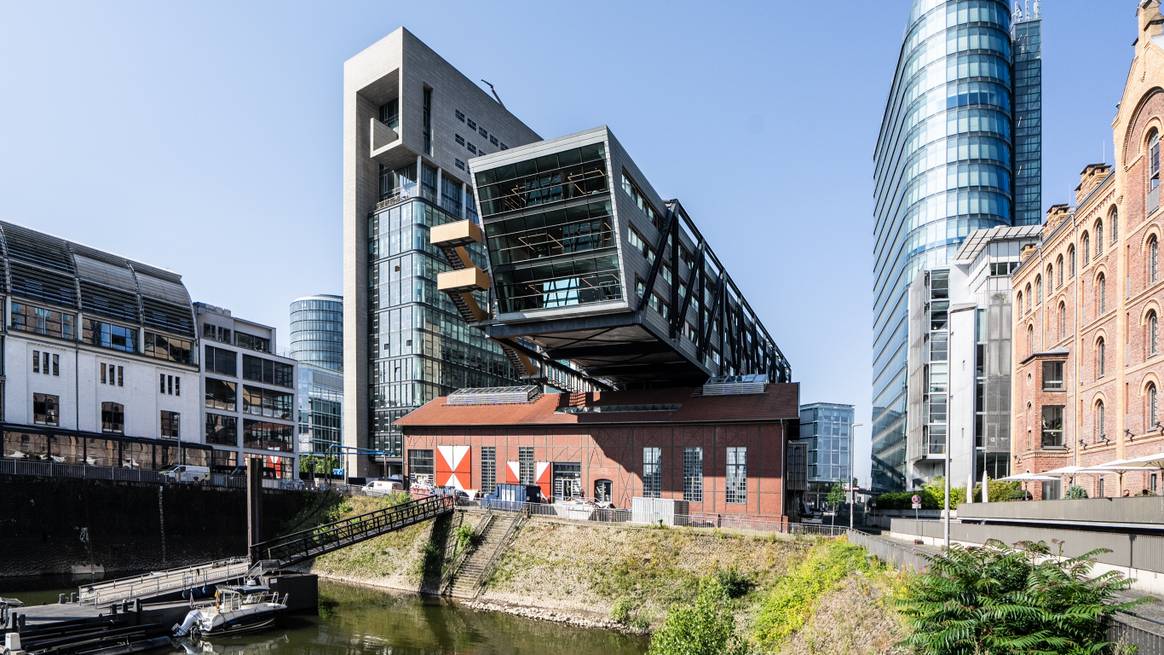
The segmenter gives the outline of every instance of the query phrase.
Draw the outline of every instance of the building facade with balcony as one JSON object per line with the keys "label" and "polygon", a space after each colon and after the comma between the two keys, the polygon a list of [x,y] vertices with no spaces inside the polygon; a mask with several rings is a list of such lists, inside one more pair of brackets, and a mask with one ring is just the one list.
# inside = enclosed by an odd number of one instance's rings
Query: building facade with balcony
{"label": "building facade with balcony", "polygon": [[907,449],[909,346],[922,336],[910,333],[909,290],[914,280],[928,270],[949,268],[964,238],[976,229],[1037,223],[1040,217],[1041,139],[1041,21],[1038,10],[1012,12],[1004,0],[914,0],[874,153],[875,186],[872,441],[872,479],[875,490],[908,489],[913,477]]}
{"label": "building facade with balcony", "polygon": [[[426,402],[461,387],[483,387],[513,384],[514,374],[509,360],[499,345],[468,324],[450,298],[436,289],[436,275],[449,269],[448,259],[428,241],[430,229],[458,220],[477,220],[467,163],[470,158],[538,140],[538,136],[501,104],[409,32],[401,27],[344,63],[344,164],[343,199],[344,233],[344,364],[345,376],[343,434],[349,476],[361,477],[372,471],[400,472],[403,453],[402,436],[393,421]],[[468,256],[484,257],[479,247]]]}
{"label": "building facade with balcony", "polygon": [[297,479],[296,414],[297,364],[295,360],[274,354],[277,346],[275,328],[234,317],[229,310],[199,302],[193,304],[198,331],[201,336],[201,392],[204,442],[212,447],[211,468],[217,472],[230,472],[245,464],[248,457],[262,458],[264,478]]}
{"label": "building facade with balcony", "polygon": [[201,435],[196,335],[190,298],[178,274],[6,222],[0,222],[0,291],[3,295],[2,374],[0,389],[3,435],[0,458],[155,471],[176,463],[205,464],[209,456]]}
{"label": "building facade with balcony", "polygon": [[[1164,127],[1164,22],[1158,0],[1143,0],[1138,9],[1138,29],[1132,63],[1112,127],[1116,164],[1090,164],[1083,169],[1073,209],[1066,205],[1051,206],[1038,244],[1023,251],[1022,263],[1013,280],[1015,336],[1012,435],[1012,470],[1039,473],[1064,467],[1090,466],[1164,451],[1164,428],[1159,399],[1164,370],[1158,323],[1164,306],[1164,282],[1159,260],[1159,244],[1164,235],[1164,214],[1160,208],[1160,137]],[[1145,490],[1160,494],[1159,471],[1111,472],[1063,476],[1064,483],[1080,485],[1092,496],[1137,495]],[[1065,491],[1059,481],[1049,481],[1032,490],[1039,497],[1056,497]]]}

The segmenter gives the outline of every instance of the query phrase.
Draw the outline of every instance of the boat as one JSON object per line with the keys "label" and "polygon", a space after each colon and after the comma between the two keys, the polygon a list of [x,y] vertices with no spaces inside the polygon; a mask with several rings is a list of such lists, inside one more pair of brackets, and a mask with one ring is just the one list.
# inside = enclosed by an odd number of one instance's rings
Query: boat
{"label": "boat", "polygon": [[175,624],[173,631],[174,637],[197,636],[210,636],[260,630],[273,624],[279,614],[287,609],[287,595],[269,591],[268,587],[256,584],[218,586],[213,601],[196,605],[189,611],[181,624]]}

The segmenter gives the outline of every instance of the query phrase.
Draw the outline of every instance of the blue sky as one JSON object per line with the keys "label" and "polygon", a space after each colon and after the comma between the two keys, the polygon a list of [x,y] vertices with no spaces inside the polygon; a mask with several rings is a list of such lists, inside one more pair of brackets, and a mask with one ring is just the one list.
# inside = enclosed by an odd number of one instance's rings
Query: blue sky
{"label": "blue sky", "polygon": [[[286,338],[287,304],[296,296],[341,289],[341,62],[402,24],[473,79],[489,78],[512,111],[547,138],[608,123],[662,195],[680,197],[792,363],[804,400],[854,403],[861,423],[869,424],[872,261],[872,152],[908,11],[907,0],[815,2],[591,2],[583,5],[551,2],[21,2],[0,0],[0,217],[182,273],[193,297],[279,327]],[[1044,206],[1068,200],[1082,166],[1111,153],[1111,120],[1129,66],[1136,0],[1044,0]],[[867,453],[868,428],[860,428],[858,453]],[[858,476],[867,481],[867,455],[858,456]]]}

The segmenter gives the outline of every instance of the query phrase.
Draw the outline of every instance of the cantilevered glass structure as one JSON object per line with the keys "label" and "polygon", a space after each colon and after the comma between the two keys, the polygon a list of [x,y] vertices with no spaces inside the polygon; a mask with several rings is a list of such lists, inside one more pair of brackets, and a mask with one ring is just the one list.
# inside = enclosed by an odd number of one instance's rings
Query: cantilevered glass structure
{"label": "cantilevered glass structure", "polygon": [[482,228],[444,235],[433,230],[433,242],[447,248],[477,240],[485,242],[490,276],[467,263],[438,282],[441,291],[464,294],[464,304],[476,302],[469,294],[488,290],[488,310],[480,307],[478,325],[499,342],[534,360],[566,362],[598,384],[613,387],[701,384],[710,376],[765,374],[771,382],[791,381],[790,365],[678,200],[663,201],[608,129],[603,127],[475,158],[470,163]]}
{"label": "cantilevered glass structure", "polygon": [[[907,288],[919,271],[945,267],[952,260],[963,238],[976,229],[1038,220],[1040,163],[1039,28],[1037,9],[1028,15],[1016,10],[1013,38],[1021,41],[1021,48],[1012,44],[1012,15],[1004,0],[914,0],[874,154],[875,210],[874,248],[873,447],[873,486],[882,490],[908,487],[906,453],[907,348],[909,340]],[[1016,215],[1016,199],[1022,202],[1023,216]]]}

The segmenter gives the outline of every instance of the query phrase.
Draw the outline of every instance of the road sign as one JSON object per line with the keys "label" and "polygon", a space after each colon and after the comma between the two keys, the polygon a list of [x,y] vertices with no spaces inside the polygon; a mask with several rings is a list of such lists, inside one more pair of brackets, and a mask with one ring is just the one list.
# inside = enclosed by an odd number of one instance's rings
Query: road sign
{"label": "road sign", "polygon": [[914,494],[911,499],[912,509],[917,510],[921,508],[921,498],[918,494]]}

